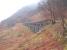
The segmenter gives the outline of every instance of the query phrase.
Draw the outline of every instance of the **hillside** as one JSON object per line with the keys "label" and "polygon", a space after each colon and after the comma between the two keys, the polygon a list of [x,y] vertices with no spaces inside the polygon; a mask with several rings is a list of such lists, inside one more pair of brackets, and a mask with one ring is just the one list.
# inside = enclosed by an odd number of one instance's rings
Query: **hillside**
{"label": "hillside", "polygon": [[[36,5],[32,5],[22,8],[19,10],[17,12],[7,19],[6,19],[0,23],[0,26],[3,27],[10,27],[15,25],[17,23],[15,22],[19,22],[22,23],[26,21],[26,22],[30,22],[30,20],[26,17],[28,17],[32,16],[38,12],[37,7]],[[31,12],[32,12],[32,13],[31,14]]]}
{"label": "hillside", "polygon": [[[10,28],[10,27],[13,27],[16,23],[34,23],[34,22],[38,22],[43,20],[43,21],[47,19],[49,20],[50,19],[50,15],[49,12],[45,8],[43,12],[43,9],[40,9],[37,5],[32,5],[20,9],[19,11],[16,12],[15,14],[14,14],[12,16],[4,20],[5,20],[0,23],[0,27],[1,29],[0,30],[6,29],[5,28]],[[44,12],[45,11],[45,12]]]}
{"label": "hillside", "polygon": [[62,32],[62,28],[61,23],[57,23],[53,25],[51,24],[45,26],[47,27],[44,26],[40,32],[36,33],[34,33],[31,31],[30,30],[28,27],[24,26],[25,25],[21,23],[17,23],[15,26],[9,29],[5,30],[1,32],[0,33],[0,49],[3,50],[49,50],[54,49],[59,50],[63,50],[63,44],[62,46],[63,40],[63,39],[62,35],[63,37]]}
{"label": "hillside", "polygon": [[[64,18],[65,22],[65,26],[64,24],[66,31],[65,29],[65,34],[63,37],[63,30],[61,22],[61,19],[59,13],[55,14],[57,17],[55,17],[56,24],[55,22],[55,24],[51,24],[51,15],[49,11],[45,8],[46,9],[42,9],[36,5],[30,5],[30,6],[22,8],[17,12],[7,19],[1,22],[0,25],[0,50],[65,50],[63,49],[67,50],[67,42],[66,44],[67,40],[67,37],[66,39],[67,35],[66,36],[67,32],[67,16],[66,18],[67,14],[67,11],[65,11],[63,12],[65,17],[65,20]],[[57,19],[58,17],[58,21]]]}

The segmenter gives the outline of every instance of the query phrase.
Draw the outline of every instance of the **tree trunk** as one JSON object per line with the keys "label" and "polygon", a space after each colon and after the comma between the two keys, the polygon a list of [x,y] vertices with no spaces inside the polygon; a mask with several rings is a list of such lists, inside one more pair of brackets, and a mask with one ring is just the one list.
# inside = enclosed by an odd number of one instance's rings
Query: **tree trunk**
{"label": "tree trunk", "polygon": [[55,24],[55,18],[54,13],[51,9],[50,11],[51,15],[51,23],[54,24]]}
{"label": "tree trunk", "polygon": [[63,30],[63,35],[64,33],[65,28],[64,25],[64,16],[61,16],[61,23]]}

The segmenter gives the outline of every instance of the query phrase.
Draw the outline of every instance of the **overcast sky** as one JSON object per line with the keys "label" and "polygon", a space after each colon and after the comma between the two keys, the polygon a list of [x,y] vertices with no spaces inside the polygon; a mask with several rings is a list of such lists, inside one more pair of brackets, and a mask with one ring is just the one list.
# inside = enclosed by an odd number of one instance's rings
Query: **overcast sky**
{"label": "overcast sky", "polygon": [[0,22],[5,19],[9,17],[17,11],[23,7],[29,5],[38,3],[40,0],[0,0]]}

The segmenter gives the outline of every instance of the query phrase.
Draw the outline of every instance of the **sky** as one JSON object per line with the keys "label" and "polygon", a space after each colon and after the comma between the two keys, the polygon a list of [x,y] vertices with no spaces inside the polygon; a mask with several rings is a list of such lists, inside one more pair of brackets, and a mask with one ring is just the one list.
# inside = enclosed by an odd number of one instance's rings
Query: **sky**
{"label": "sky", "polygon": [[0,22],[5,19],[6,19],[12,15],[16,12],[23,7],[33,4],[37,4],[40,0],[0,0]]}

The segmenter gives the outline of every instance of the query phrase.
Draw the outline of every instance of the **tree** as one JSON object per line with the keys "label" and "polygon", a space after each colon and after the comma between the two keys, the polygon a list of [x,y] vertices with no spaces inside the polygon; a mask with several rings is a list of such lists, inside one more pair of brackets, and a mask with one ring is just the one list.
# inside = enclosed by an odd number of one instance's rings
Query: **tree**
{"label": "tree", "polygon": [[46,0],[41,0],[40,5],[39,3],[39,7],[43,10],[46,9],[50,12],[51,16],[51,23],[54,24],[55,22],[55,10],[54,12],[55,7],[53,2],[55,1],[50,0],[44,1]]}
{"label": "tree", "polygon": [[64,25],[64,13],[63,15],[64,11],[64,0],[58,0],[57,3],[58,12],[59,12],[61,20],[61,24],[63,29],[63,35],[64,33],[64,28],[65,30]]}
{"label": "tree", "polygon": [[[43,9],[47,7],[47,9],[50,13],[51,14],[51,21],[53,25],[56,22],[55,20],[56,20],[56,18],[60,18],[61,19],[61,25],[62,25],[63,29],[64,30],[64,14],[63,14],[64,13],[64,9],[65,9],[65,2],[64,2],[65,0],[47,0],[47,2],[45,3],[45,0],[42,0],[41,4],[40,5],[42,9]],[[58,13],[59,15],[58,17],[56,13]],[[45,6],[46,5],[46,7]],[[64,32],[64,31],[63,32]]]}
{"label": "tree", "polygon": [[64,0],[48,0],[47,5],[48,3],[47,7],[48,5],[49,10],[51,13],[52,24],[53,23],[55,23],[55,18],[56,20],[57,16],[55,16],[56,13],[60,13],[58,14],[61,15],[57,17],[59,18],[61,19],[61,23],[63,30],[63,34],[64,32],[64,28],[65,30],[64,25],[64,13],[63,15],[65,7],[64,3],[65,5]]}
{"label": "tree", "polygon": [[47,7],[48,11],[50,11],[51,16],[51,20],[52,24],[55,24],[55,11],[56,7],[55,2],[54,0],[49,0],[47,1],[47,5],[48,9]]}

